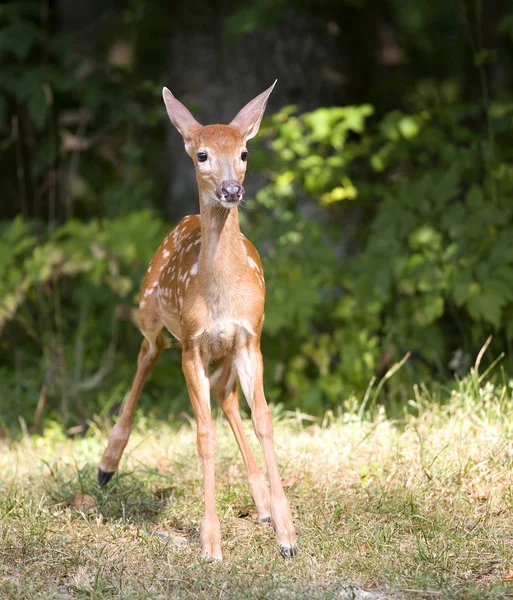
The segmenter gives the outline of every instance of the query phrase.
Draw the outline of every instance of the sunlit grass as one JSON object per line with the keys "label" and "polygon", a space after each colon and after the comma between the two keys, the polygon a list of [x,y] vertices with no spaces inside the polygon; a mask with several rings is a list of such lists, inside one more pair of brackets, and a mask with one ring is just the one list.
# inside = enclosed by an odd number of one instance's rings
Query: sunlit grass
{"label": "sunlit grass", "polygon": [[[220,417],[217,422],[219,439],[217,501],[222,526],[224,562],[212,564],[201,560],[198,533],[202,510],[201,474],[193,429],[188,423],[177,429],[162,423],[149,423],[140,415],[118,474],[103,490],[95,485],[96,468],[107,438],[103,425],[93,426],[84,439],[67,440],[56,427],[41,437],[27,437],[17,442],[0,443],[0,598],[350,598],[348,583],[357,599],[360,587],[377,593],[376,598],[503,598],[512,595],[513,537],[513,404],[511,383],[489,384],[474,371],[456,390],[432,394],[427,390],[413,390],[409,408],[401,419],[389,420],[378,406],[366,410],[353,398],[340,415],[327,415],[322,424],[307,424],[300,414],[277,413],[275,431],[277,451],[299,535],[299,555],[295,561],[281,560],[271,527],[257,522],[247,489],[242,462],[229,428]],[[245,423],[254,443],[250,421]]]}

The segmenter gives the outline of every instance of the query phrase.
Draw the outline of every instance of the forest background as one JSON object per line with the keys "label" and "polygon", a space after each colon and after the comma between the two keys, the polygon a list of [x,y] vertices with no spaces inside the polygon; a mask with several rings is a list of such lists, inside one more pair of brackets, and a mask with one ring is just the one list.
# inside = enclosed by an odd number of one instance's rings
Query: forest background
{"label": "forest background", "polygon": [[[163,237],[182,216],[198,211],[194,170],[166,116],[160,90],[166,84],[202,123],[229,122],[244,103],[278,79],[259,137],[251,142],[246,207],[241,213],[242,229],[262,254],[268,292],[263,340],[268,400],[313,415],[342,410],[347,397],[358,397],[363,403],[382,402],[391,414],[405,406],[414,386],[450,386],[466,374],[488,336],[492,335],[487,364],[502,359],[497,378],[512,374],[513,310],[513,2],[509,0],[256,0],[252,2],[215,1],[15,0],[0,5],[0,428],[11,435],[27,426],[32,431],[54,421],[66,427],[116,411],[132,380],[140,336],[133,320],[139,285],[148,262]],[[162,358],[141,398],[141,410],[163,419],[189,409],[177,344]],[[408,355],[400,371],[392,367]]]}

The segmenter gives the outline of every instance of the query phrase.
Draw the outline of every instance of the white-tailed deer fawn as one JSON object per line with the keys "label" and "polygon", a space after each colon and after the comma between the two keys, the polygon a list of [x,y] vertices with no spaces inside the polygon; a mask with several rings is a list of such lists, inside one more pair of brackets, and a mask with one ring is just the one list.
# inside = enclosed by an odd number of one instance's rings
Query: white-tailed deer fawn
{"label": "white-tailed deer fawn", "polygon": [[[99,467],[98,482],[106,485],[117,468],[129,437],[134,409],[145,381],[168,342],[164,327],[182,344],[182,366],[197,425],[197,444],[203,472],[204,498],[204,515],[201,528],[202,554],[215,559],[222,559],[220,524],[215,507],[215,466],[217,439],[210,407],[210,387],[228,420],[240,448],[248,474],[248,485],[261,521],[272,521],[283,557],[294,557],[296,540],[289,504],[283,490],[274,448],[272,419],[263,390],[263,365],[260,343],[264,314],[265,283],[259,253],[240,231],[238,209],[244,193],[243,187],[248,155],[246,142],[257,134],[273,85],[244,107],[230,124],[202,126],[166,87],[163,96],[170,120],[183,137],[186,151],[195,164],[200,203],[200,215],[186,216],[164,240],[150,262],[140,291],[139,325],[144,338],[139,353],[137,370],[130,394],[112,431]],[[236,380],[237,376],[251,411],[252,422],[263,451],[271,491],[256,464],[245,434],[240,414]],[[216,360],[215,369],[209,373],[209,363]]]}

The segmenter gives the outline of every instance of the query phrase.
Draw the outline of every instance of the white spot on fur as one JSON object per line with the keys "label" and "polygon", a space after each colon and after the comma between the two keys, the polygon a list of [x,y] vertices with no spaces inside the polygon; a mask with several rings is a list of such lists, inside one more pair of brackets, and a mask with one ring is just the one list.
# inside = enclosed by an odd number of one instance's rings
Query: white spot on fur
{"label": "white spot on fur", "polygon": [[248,255],[247,261],[248,259],[248,264],[254,269],[258,271],[259,271],[259,267],[257,263],[250,257]]}
{"label": "white spot on fur", "polygon": [[147,270],[148,273],[151,273],[152,269],[152,266],[150,265]]}
{"label": "white spot on fur", "polygon": [[163,252],[163,257],[166,258],[170,255],[170,251],[166,249]]}
{"label": "white spot on fur", "polygon": [[247,402],[251,410],[253,404],[254,384],[254,366],[251,360],[249,353],[245,344],[243,344],[237,352],[235,362],[237,371],[242,389]]}
{"label": "white spot on fur", "polygon": [[144,300],[142,300],[139,305],[141,307],[139,308],[144,308],[146,305],[146,301]]}
{"label": "white spot on fur", "polygon": [[198,270],[198,262],[194,263],[190,270],[190,275],[193,276],[197,274]]}

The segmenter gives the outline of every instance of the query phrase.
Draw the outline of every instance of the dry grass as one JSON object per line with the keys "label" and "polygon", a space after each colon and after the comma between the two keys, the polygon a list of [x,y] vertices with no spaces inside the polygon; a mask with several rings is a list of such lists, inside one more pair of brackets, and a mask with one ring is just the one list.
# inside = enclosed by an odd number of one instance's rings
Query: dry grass
{"label": "dry grass", "polygon": [[348,404],[343,416],[326,418],[324,424],[304,427],[300,417],[281,414],[276,418],[276,444],[299,535],[299,556],[294,562],[281,560],[271,527],[255,521],[238,450],[226,424],[219,418],[218,503],[224,542],[224,562],[211,564],[200,559],[198,529],[201,517],[201,480],[193,429],[185,424],[178,430],[163,424],[148,424],[141,417],[129,443],[121,471],[104,490],[95,485],[96,468],[106,440],[103,428],[92,428],[85,439],[67,440],[55,429],[42,436],[0,445],[0,599],[66,598],[359,598],[364,596],[349,584],[384,594],[367,597],[408,598],[505,598],[513,594],[509,579],[513,579],[513,434],[511,385],[484,384],[472,375],[442,405],[418,392],[410,407],[416,415],[390,421],[378,409],[361,415]]}

